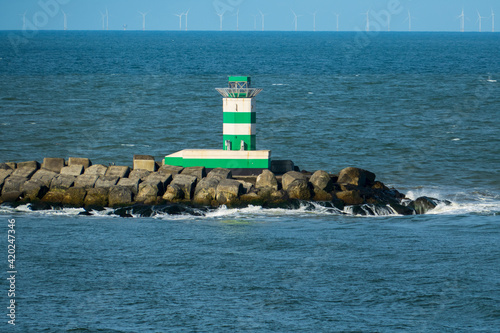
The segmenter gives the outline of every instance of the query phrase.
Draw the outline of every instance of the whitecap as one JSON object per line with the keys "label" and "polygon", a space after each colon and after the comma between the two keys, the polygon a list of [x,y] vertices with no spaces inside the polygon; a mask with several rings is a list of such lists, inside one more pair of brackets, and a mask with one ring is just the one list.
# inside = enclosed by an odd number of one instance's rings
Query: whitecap
{"label": "whitecap", "polygon": [[453,141],[459,141],[462,139],[458,138],[454,138],[454,139],[451,140]]}

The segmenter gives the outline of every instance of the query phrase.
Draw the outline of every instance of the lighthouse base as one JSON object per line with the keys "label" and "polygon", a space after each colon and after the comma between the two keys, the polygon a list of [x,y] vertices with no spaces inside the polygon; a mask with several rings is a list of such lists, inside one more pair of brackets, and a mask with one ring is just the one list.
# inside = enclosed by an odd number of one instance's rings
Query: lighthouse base
{"label": "lighthouse base", "polygon": [[207,169],[222,168],[231,169],[234,175],[256,175],[261,173],[265,169],[270,169],[271,165],[271,151],[267,150],[243,151],[217,150],[211,150],[194,149],[190,150],[183,150],[166,156],[164,160],[164,164],[185,167],[203,166]]}

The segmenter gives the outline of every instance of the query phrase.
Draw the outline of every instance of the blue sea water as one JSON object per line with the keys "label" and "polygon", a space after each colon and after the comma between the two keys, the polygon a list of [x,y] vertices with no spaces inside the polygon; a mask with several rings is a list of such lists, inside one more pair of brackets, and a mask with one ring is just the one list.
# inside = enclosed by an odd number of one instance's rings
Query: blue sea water
{"label": "blue sea water", "polygon": [[[80,217],[78,209],[32,211],[29,206],[0,207],[0,247],[6,252],[3,271],[7,271],[7,219],[16,219],[17,308],[16,327],[0,322],[1,331],[38,332],[155,332],[187,331],[218,332],[337,332],[494,332],[500,327],[500,147],[499,143],[500,81],[500,63],[500,35],[485,33],[337,33],[89,32],[40,32],[24,37],[22,32],[0,32],[0,162],[76,156],[88,157],[95,163],[131,164],[134,153],[161,156],[186,148],[220,148],[222,144],[221,96],[213,88],[226,86],[228,74],[251,75],[254,86],[265,89],[257,98],[257,149],[270,149],[274,159],[291,159],[303,169],[334,172],[351,165],[375,171],[377,179],[406,193],[411,198],[427,195],[452,201],[426,215],[363,217],[306,204],[297,209],[266,209],[254,207],[174,214],[162,212],[123,220],[110,210]],[[0,304],[6,313],[8,285],[4,281]]]}

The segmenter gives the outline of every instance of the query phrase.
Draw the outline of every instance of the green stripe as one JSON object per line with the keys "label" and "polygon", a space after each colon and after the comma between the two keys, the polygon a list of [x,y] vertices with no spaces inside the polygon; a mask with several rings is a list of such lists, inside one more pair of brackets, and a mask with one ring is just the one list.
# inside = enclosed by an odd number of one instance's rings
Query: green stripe
{"label": "green stripe", "polygon": [[254,112],[223,112],[223,123],[230,124],[230,123],[239,124],[243,124],[248,123],[255,124],[256,122],[256,113]]}
{"label": "green stripe", "polygon": [[174,158],[165,157],[165,165],[171,165],[185,167],[202,166],[206,168],[264,168],[269,168],[270,164],[269,159],[186,159],[174,157]]}
{"label": "green stripe", "polygon": [[242,140],[246,143],[246,150],[256,150],[256,135],[223,135],[223,149],[225,149],[225,142],[226,140],[230,140],[232,145],[232,149],[230,150],[240,150],[241,139]]}

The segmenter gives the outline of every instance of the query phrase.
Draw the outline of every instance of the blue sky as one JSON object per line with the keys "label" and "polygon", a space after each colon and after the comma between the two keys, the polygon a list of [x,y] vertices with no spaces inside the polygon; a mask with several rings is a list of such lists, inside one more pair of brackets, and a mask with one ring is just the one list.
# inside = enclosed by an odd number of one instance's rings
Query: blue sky
{"label": "blue sky", "polygon": [[[101,13],[109,11],[109,30],[122,30],[125,24],[128,30],[142,30],[142,17],[138,12],[148,12],[146,19],[146,30],[179,30],[179,18],[173,15],[185,12],[189,9],[188,30],[219,30],[220,24],[218,13],[224,12],[223,30],[236,31],[236,12],[239,8],[239,30],[254,30],[254,23],[261,31],[261,19],[259,9],[265,14],[265,30],[292,31],[294,27],[294,18],[292,9],[299,15],[297,25],[299,31],[313,31],[313,17],[312,13],[316,12],[316,30],[321,31],[336,31],[336,17],[334,13],[339,13],[339,29],[343,31],[366,30],[366,12],[370,11],[369,17],[371,30],[388,30],[387,17],[390,16],[390,30],[395,31],[408,31],[408,10],[412,17],[412,31],[458,31],[460,27],[459,15],[464,7],[466,31],[478,31],[479,24],[477,10],[483,16],[482,23],[482,31],[492,31],[491,10],[496,14],[496,31],[500,31],[500,0],[494,0],[383,0],[360,0],[354,1],[338,0],[158,0],[5,0],[0,0],[0,30],[18,30],[23,28],[22,14],[26,13],[27,30],[33,27],[43,30],[62,30],[64,25],[63,10],[67,15],[67,30],[102,30],[102,22]],[[183,30],[185,25],[185,15],[182,19]]]}

